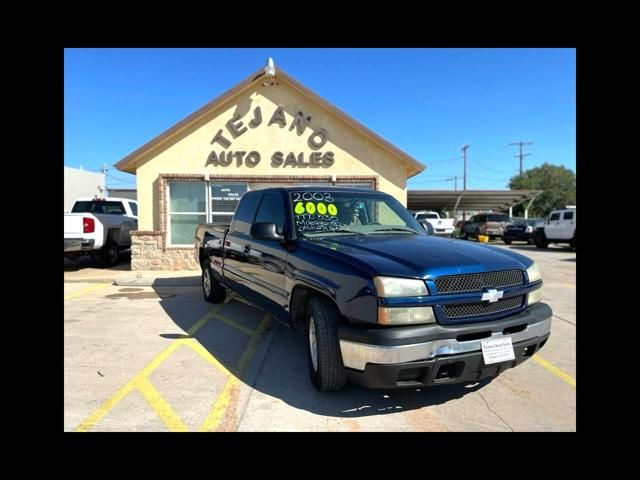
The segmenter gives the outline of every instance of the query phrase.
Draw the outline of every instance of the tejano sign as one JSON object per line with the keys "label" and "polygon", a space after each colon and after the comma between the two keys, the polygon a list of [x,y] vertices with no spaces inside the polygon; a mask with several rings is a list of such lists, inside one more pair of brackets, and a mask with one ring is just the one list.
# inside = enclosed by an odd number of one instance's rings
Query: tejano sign
{"label": "tejano sign", "polygon": [[[313,152],[289,152],[275,151],[270,158],[272,167],[314,168],[331,166],[334,162],[334,153],[330,151],[324,152],[316,151],[323,147],[328,141],[328,133],[323,129],[316,129],[311,132],[306,143]],[[236,151],[228,150],[233,142],[223,135],[223,129],[220,129],[209,143],[213,144],[217,143],[225,149],[217,152],[212,150],[206,161],[205,166],[212,165],[216,167],[225,167],[231,165],[235,161],[235,165],[239,167],[244,164],[248,167],[254,167],[260,163],[262,156],[259,151]],[[253,110],[253,117],[248,123],[248,127],[243,124],[241,116],[235,114],[225,125],[228,132],[233,139],[237,138],[247,132],[249,128],[253,129],[262,124],[263,120],[260,105]],[[305,117],[302,112],[298,112],[290,126],[289,131],[295,128],[298,136],[302,135],[311,120],[309,116]],[[286,127],[286,120],[283,106],[278,106],[266,126],[277,124],[281,128]]]}

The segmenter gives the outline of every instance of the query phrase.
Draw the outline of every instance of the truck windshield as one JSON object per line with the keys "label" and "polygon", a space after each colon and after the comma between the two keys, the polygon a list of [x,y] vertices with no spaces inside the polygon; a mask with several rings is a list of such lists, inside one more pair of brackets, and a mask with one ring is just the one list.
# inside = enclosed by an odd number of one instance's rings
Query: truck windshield
{"label": "truck windshield", "polygon": [[115,214],[124,215],[125,211],[121,201],[77,201],[74,205],[70,213],[85,213],[108,214]]}
{"label": "truck windshield", "polygon": [[321,236],[350,234],[355,235],[397,234],[420,234],[424,232],[419,224],[397,200],[386,194],[362,192],[344,192],[301,189],[290,193],[296,231],[299,236],[312,238]]}

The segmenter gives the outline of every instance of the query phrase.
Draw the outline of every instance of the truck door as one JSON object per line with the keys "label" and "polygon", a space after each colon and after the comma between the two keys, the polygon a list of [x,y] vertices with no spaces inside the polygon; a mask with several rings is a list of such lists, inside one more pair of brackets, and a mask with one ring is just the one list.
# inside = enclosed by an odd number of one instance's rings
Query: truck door
{"label": "truck door", "polygon": [[256,294],[251,277],[251,271],[248,254],[244,247],[249,244],[249,232],[262,196],[260,191],[244,193],[234,214],[228,233],[225,238],[223,249],[224,253],[223,266],[223,274],[225,282],[230,288],[251,303],[257,304]]}
{"label": "truck door", "polygon": [[131,244],[131,231],[137,230],[137,202],[126,202],[126,206],[129,207],[124,209],[124,218],[121,230],[121,237],[120,241],[121,246],[127,246]]}
{"label": "truck door", "polygon": [[559,222],[559,226],[557,235],[556,239],[570,240],[573,236],[575,225],[574,216],[575,218],[575,211],[566,211],[563,212],[561,221]]}
{"label": "truck door", "polygon": [[560,222],[560,218],[561,212],[553,212],[550,216],[547,224],[545,228],[545,236],[549,239],[558,239],[557,235],[559,234]]}
{"label": "truck door", "polygon": [[[247,255],[246,273],[252,282],[252,287],[257,294],[256,302],[262,309],[286,323],[288,300],[288,295],[284,288],[285,278],[284,272],[286,263],[287,250],[281,241],[259,240],[250,237],[243,246],[243,250]],[[267,192],[263,196],[253,223],[266,222],[276,224],[278,233],[284,233],[285,217],[285,208],[286,204],[282,192]]]}

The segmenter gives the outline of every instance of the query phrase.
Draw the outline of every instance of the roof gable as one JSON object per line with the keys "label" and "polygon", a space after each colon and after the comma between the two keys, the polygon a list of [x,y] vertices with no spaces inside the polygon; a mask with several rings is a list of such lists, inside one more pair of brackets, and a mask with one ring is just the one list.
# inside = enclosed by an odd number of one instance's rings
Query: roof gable
{"label": "roof gable", "polygon": [[[266,78],[264,70],[260,69],[226,92],[206,104],[116,163],[115,167],[119,170],[135,174],[137,168],[153,158],[165,149],[176,143],[215,116],[217,112],[228,106],[238,97]],[[319,106],[325,111],[352,127],[384,150],[389,152],[406,164],[408,178],[422,172],[426,167],[415,159],[378,135],[297,81],[279,68],[275,78],[278,83],[283,82],[300,94]]]}

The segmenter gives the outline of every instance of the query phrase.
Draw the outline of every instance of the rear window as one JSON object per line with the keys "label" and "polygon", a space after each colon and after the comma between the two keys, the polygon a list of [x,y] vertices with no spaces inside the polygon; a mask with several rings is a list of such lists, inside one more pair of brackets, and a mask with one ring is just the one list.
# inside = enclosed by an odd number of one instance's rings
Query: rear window
{"label": "rear window", "polygon": [[71,211],[73,213],[84,213],[107,214],[125,215],[125,210],[122,202],[108,201],[80,201],[75,203]]}
{"label": "rear window", "polygon": [[572,220],[574,216],[574,212],[564,212],[563,216],[563,220]]}
{"label": "rear window", "polygon": [[137,217],[138,215],[138,210],[137,203],[131,202],[129,202],[130,207],[132,212],[132,215]]}
{"label": "rear window", "polygon": [[508,215],[502,214],[490,214],[485,217],[487,217],[486,221],[491,222],[507,222],[511,221],[510,217]]}
{"label": "rear window", "polygon": [[258,207],[258,204],[262,196],[261,193],[250,192],[243,195],[233,216],[233,219],[230,231],[243,234],[250,232],[249,231]]}
{"label": "rear window", "polygon": [[425,213],[423,214],[418,214],[416,218],[417,220],[432,219],[437,219],[439,218],[437,214],[433,213]]}

